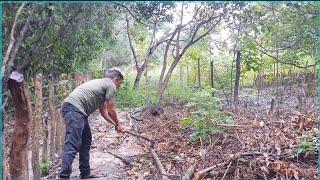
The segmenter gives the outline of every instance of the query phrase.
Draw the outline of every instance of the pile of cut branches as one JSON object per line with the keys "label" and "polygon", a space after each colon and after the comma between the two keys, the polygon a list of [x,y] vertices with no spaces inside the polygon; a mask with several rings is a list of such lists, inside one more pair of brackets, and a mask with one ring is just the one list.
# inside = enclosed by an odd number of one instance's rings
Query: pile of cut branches
{"label": "pile of cut branches", "polygon": [[[167,109],[159,116],[154,116],[150,115],[145,117],[140,128],[141,132],[153,138],[158,142],[156,145],[156,151],[170,179],[181,178],[192,164],[196,167],[196,172],[192,175],[195,179],[219,177],[225,179],[239,178],[242,179],[269,179],[274,178],[297,179],[316,179],[316,161],[317,153],[316,148],[318,145],[317,137],[318,131],[316,127],[316,110],[314,105],[311,110],[305,114],[292,109],[287,110],[278,117],[271,116],[267,117],[260,117],[245,109],[240,109],[239,113],[227,112],[233,119],[236,124],[230,125],[221,124],[224,130],[224,132],[211,137],[210,141],[202,142],[195,142],[190,140],[189,136],[192,132],[192,127],[182,127],[180,124],[182,118],[189,115],[187,108],[183,107],[176,107],[173,109]],[[145,178],[151,178],[151,175],[159,175],[157,169],[153,166],[141,166],[138,173],[146,174]],[[152,156],[146,153],[146,154],[136,158],[147,159],[151,162]]]}

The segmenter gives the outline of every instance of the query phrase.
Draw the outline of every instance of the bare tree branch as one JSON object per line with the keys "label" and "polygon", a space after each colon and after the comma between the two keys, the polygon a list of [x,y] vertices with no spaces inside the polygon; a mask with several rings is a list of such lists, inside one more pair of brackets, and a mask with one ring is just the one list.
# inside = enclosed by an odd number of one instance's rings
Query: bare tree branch
{"label": "bare tree branch", "polygon": [[257,48],[257,50],[266,55],[274,59],[278,62],[282,64],[291,65],[292,65],[299,68],[306,68],[313,67],[317,65],[317,63],[309,65],[303,66],[296,64],[292,62],[286,62],[282,61],[278,58],[272,55],[261,49]]}
{"label": "bare tree branch", "polygon": [[19,15],[21,14],[21,12],[25,5],[25,3],[23,3],[19,8],[17,11],[12,27],[10,35],[10,40],[9,45],[6,52],[5,56],[3,60],[2,69],[2,77],[4,77],[5,73],[5,68],[7,64],[9,57],[9,56],[11,53],[13,46],[15,42],[14,34]]}
{"label": "bare tree branch", "polygon": [[136,52],[133,46],[130,33],[129,21],[128,16],[129,15],[125,14],[125,17],[127,25],[127,34],[129,42],[129,44],[133,57],[136,67],[137,71],[139,68],[138,61],[137,57]]}
{"label": "bare tree branch", "polygon": [[113,3],[116,5],[121,7],[125,9],[135,20],[141,24],[146,26],[149,27],[151,27],[149,25],[143,22],[132,13],[130,9],[126,6],[120,3],[112,2]]}

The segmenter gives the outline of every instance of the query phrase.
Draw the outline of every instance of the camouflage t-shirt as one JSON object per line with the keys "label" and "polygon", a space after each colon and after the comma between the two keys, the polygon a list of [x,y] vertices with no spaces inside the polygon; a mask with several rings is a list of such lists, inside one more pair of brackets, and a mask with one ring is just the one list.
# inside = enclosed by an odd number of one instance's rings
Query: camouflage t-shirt
{"label": "camouflage t-shirt", "polygon": [[73,105],[86,115],[88,116],[91,114],[103,105],[106,100],[114,99],[116,91],[116,87],[114,83],[111,79],[107,78],[102,78],[104,79],[97,79],[91,80],[77,87],[65,100],[65,102],[67,102]]}

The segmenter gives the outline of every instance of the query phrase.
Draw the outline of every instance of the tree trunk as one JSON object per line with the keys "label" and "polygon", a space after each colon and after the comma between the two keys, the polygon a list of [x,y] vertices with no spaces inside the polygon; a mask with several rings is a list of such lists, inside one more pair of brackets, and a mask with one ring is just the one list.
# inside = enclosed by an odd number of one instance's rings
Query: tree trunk
{"label": "tree trunk", "polygon": [[[232,96],[233,92],[233,71],[234,67],[233,69],[234,63],[234,59],[232,62],[231,70],[230,74],[231,72],[230,86],[230,98]],[[232,104],[231,102],[230,107]]]}
{"label": "tree trunk", "polygon": [[28,149],[28,141],[30,130],[30,124],[32,117],[32,111],[27,88],[25,87],[23,75],[15,71],[11,73],[8,81],[8,85],[10,90],[15,107],[15,120],[13,136],[12,142],[12,146],[10,152],[10,157],[9,165],[11,177],[13,179],[21,180],[25,179],[29,177],[28,170],[28,161],[27,157]]}
{"label": "tree trunk", "polygon": [[[159,103],[164,91],[166,88],[173,71],[183,56],[189,48],[197,42],[205,37],[219,24],[221,20],[221,16],[215,16],[217,17],[210,18],[207,20],[197,24],[195,28],[191,33],[191,37],[188,41],[184,47],[182,47],[175,45],[176,47],[176,54],[173,59],[174,59],[169,68],[168,71],[165,76],[163,81],[162,82],[162,78],[160,78],[157,95],[157,102]],[[180,32],[184,26],[180,25],[176,28],[171,37],[167,42],[167,46],[165,52],[164,60],[167,58],[168,48],[171,44],[173,38],[174,38],[176,32],[179,40]],[[216,23],[209,29],[204,33],[196,37],[198,33],[199,29],[208,23],[212,22],[214,19],[218,19]],[[184,16],[181,16],[181,23],[182,25],[182,17]]]}
{"label": "tree trunk", "polygon": [[183,67],[184,66],[180,65],[180,86],[182,90],[183,84]]}
{"label": "tree trunk", "polygon": [[[211,87],[214,88],[214,80],[213,77],[214,79],[213,75],[214,77],[213,70],[213,61],[211,61],[210,64],[210,73]],[[214,92],[212,92],[212,98],[214,96]]]}
{"label": "tree trunk", "polygon": [[[50,119],[51,121],[50,126],[51,124],[50,133],[50,158],[52,162],[55,157],[55,149],[56,151],[55,144],[55,138],[56,120],[56,112],[54,101],[54,80],[52,76],[49,79],[49,100],[50,114],[51,118]],[[79,81],[78,82],[79,84]]]}
{"label": "tree trunk", "polygon": [[258,83],[257,81],[258,90],[257,101],[258,107],[260,105],[260,101],[261,87],[261,82],[262,76],[261,71],[260,69],[258,76],[257,75],[257,79]]}
{"label": "tree trunk", "polygon": [[35,84],[35,92],[36,98],[34,116],[34,120],[32,124],[32,158],[33,178],[35,179],[39,179],[41,178],[39,160],[39,148],[40,125],[42,109],[42,98],[43,100],[42,92],[42,74],[38,74],[36,75]]}
{"label": "tree trunk", "polygon": [[187,68],[187,84],[189,88],[189,73],[188,64],[186,68]]}
{"label": "tree trunk", "polygon": [[200,89],[201,85],[201,80],[200,67],[200,59],[197,60],[198,70],[198,86]]}
{"label": "tree trunk", "polygon": [[142,67],[137,70],[137,74],[134,82],[134,89],[137,89],[139,86],[140,80],[145,69],[144,66]]}
{"label": "tree trunk", "polygon": [[151,104],[150,93],[150,81],[148,75],[148,64],[146,61],[145,75],[144,73],[145,77],[145,81],[146,93],[146,104],[148,112],[150,112],[151,108]]}
{"label": "tree trunk", "polygon": [[240,61],[240,51],[237,51],[236,62],[236,76],[235,80],[234,93],[234,106],[237,112],[238,109],[239,97],[239,88],[240,74],[241,70]]}

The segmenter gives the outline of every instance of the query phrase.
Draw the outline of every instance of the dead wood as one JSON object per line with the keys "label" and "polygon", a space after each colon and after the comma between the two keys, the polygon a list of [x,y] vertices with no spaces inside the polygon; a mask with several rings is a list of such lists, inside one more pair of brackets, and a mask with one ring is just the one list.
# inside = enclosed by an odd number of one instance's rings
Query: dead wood
{"label": "dead wood", "polygon": [[128,121],[129,119],[129,124],[130,126],[134,132],[138,132],[138,129],[136,121],[132,119],[128,113],[126,113],[126,117]]}
{"label": "dead wood", "polygon": [[110,151],[105,151],[108,153],[121,160],[124,164],[129,165],[133,164],[132,163],[132,159],[130,157],[126,156],[123,157],[114,153]]}
{"label": "dead wood", "polygon": [[230,124],[216,124],[219,126],[227,127],[242,128],[251,128],[255,126],[251,125],[244,125]]}
{"label": "dead wood", "polygon": [[40,173],[39,162],[39,145],[40,125],[42,108],[42,75],[41,73],[37,75],[35,79],[35,89],[36,99],[34,116],[35,116],[32,123],[32,163],[33,175],[34,179],[41,179]]}
{"label": "dead wood", "polygon": [[238,154],[233,155],[235,154],[230,155],[231,158],[228,160],[224,162],[214,165],[202,170],[198,171],[194,173],[194,178],[195,180],[199,180],[203,178],[207,173],[211,171],[215,168],[217,167],[224,166],[241,157],[246,156],[262,155],[264,153],[258,152],[247,152]]}
{"label": "dead wood", "polygon": [[130,115],[131,118],[137,121],[143,121],[143,118],[141,117],[133,116],[135,115]]}
{"label": "dead wood", "polygon": [[154,147],[153,147],[150,145],[149,149],[151,153],[155,163],[156,163],[156,166],[161,175],[163,180],[165,180],[168,178],[164,175],[166,174],[162,164],[157,155],[155,152]]}
{"label": "dead wood", "polygon": [[10,174],[12,179],[23,179],[28,176],[28,162],[27,158],[28,146],[28,140],[30,133],[30,123],[32,119],[32,112],[29,95],[28,91],[24,83],[24,79],[23,75],[15,71],[11,73],[8,82],[8,86],[10,90],[14,104],[15,108],[15,122],[13,135],[12,144],[9,157],[9,164]]}
{"label": "dead wood", "polygon": [[56,151],[56,146],[55,148],[56,142],[55,144],[56,139],[55,135],[57,122],[56,111],[54,100],[54,94],[55,90],[54,83],[54,79],[52,75],[49,79],[49,101],[50,117],[51,115],[50,122],[50,160],[53,161],[55,157]]}
{"label": "dead wood", "polygon": [[155,140],[145,136],[141,135],[141,134],[129,131],[124,131],[124,132],[137,137],[145,140],[149,142],[150,142],[150,144],[149,149],[153,158],[155,163],[156,163],[156,166],[161,175],[163,180],[167,179],[165,171],[162,164],[160,160],[155,152],[155,142],[156,144]]}
{"label": "dead wood", "polygon": [[134,136],[145,140],[150,142],[153,147],[155,143],[155,140],[145,136],[138,133],[137,133],[130,131],[124,131],[124,133],[127,133]]}
{"label": "dead wood", "polygon": [[194,174],[196,170],[195,166],[191,165],[193,166],[190,166],[185,174],[182,178],[182,180],[191,180],[193,178],[193,174]]}

